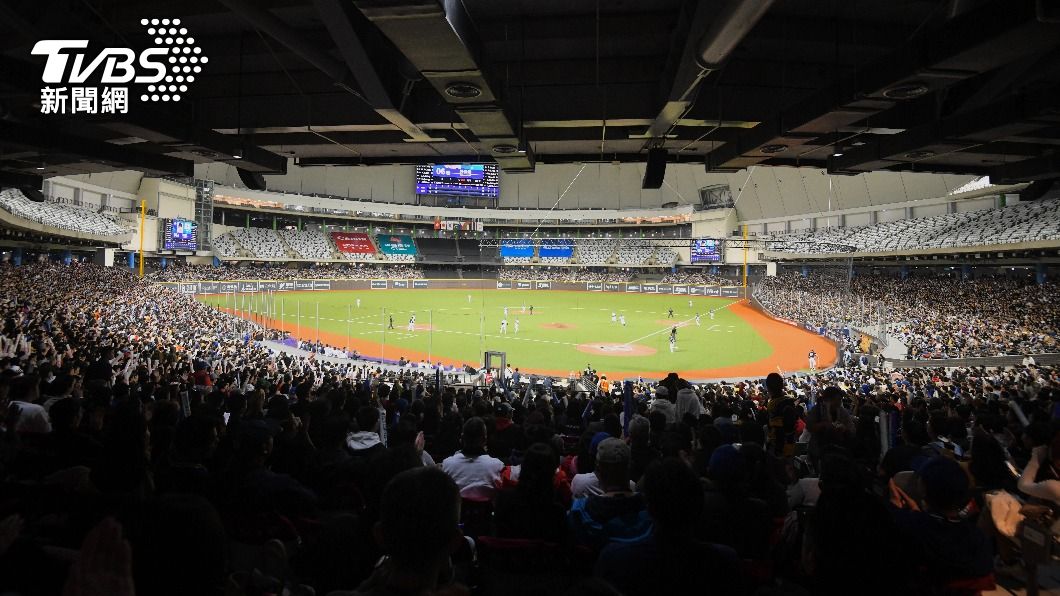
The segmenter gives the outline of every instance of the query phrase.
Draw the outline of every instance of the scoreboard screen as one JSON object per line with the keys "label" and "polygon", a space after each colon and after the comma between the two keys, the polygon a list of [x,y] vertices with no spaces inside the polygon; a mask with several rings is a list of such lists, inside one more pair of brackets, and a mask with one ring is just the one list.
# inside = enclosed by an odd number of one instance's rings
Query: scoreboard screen
{"label": "scoreboard screen", "polygon": [[163,249],[168,250],[190,250],[195,251],[198,247],[197,236],[197,223],[193,221],[181,219],[163,219]]}
{"label": "scoreboard screen", "polygon": [[722,261],[722,241],[713,239],[693,239],[691,246],[691,264],[702,263],[713,263]]}
{"label": "scoreboard screen", "polygon": [[498,168],[495,163],[468,164],[433,164],[416,166],[416,195],[440,195],[482,197],[499,197],[499,177]]}

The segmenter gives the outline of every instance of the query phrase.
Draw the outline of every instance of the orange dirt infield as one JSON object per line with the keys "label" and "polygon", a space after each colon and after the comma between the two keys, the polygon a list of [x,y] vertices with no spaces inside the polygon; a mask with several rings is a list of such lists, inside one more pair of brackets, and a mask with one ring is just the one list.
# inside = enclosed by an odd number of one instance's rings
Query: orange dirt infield
{"label": "orange dirt infield", "polygon": [[[809,331],[772,318],[763,312],[752,307],[744,300],[727,307],[753,327],[773,349],[771,355],[763,359],[734,366],[676,371],[684,378],[694,380],[761,377],[778,370],[785,374],[808,370],[807,353],[812,349],[818,354],[818,370],[833,366],[838,358],[835,345],[825,338]],[[298,326],[294,324],[270,319],[268,323],[269,328],[286,330],[296,338],[310,340],[319,339],[329,345],[353,349],[366,356],[396,360],[402,356],[413,361],[428,360],[428,354],[356,338],[348,339],[345,335]],[[610,378],[631,378],[639,376],[649,379],[666,376],[657,371],[632,372],[600,370]],[[561,377],[567,377],[570,371],[521,367],[523,372]],[[430,360],[448,365],[475,364],[431,353]],[[223,312],[236,313],[230,309],[222,308]]]}
{"label": "orange dirt infield", "polygon": [[585,343],[577,346],[578,351],[589,354],[622,357],[650,356],[656,354],[656,349],[650,347],[637,344],[601,343]]}
{"label": "orange dirt infield", "polygon": [[578,328],[574,325],[565,323],[546,323],[539,325],[540,328],[547,329],[573,329]]}

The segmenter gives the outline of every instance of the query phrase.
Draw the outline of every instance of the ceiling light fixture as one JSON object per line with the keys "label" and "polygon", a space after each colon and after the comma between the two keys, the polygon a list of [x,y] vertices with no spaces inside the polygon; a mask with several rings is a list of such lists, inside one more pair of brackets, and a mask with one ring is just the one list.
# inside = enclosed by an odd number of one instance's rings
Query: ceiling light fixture
{"label": "ceiling light fixture", "polygon": [[929,150],[918,150],[907,153],[904,157],[911,159],[922,159],[934,156],[936,152]]}
{"label": "ceiling light fixture", "polygon": [[928,86],[924,83],[920,81],[911,81],[909,82],[900,84],[889,88],[883,91],[883,96],[892,99],[903,100],[916,98],[926,94],[929,90]]}
{"label": "ceiling light fixture", "polygon": [[462,99],[470,99],[478,97],[482,94],[482,90],[477,85],[467,82],[450,82],[445,88],[445,93],[451,97]]}

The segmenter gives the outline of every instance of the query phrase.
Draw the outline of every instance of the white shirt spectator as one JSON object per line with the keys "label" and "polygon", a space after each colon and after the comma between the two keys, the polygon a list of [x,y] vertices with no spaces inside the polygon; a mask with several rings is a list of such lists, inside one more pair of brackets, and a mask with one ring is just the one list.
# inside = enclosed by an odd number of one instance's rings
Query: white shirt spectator
{"label": "white shirt spectator", "polygon": [[[571,489],[573,498],[577,498],[592,495],[599,495],[603,494],[598,478],[594,472],[577,474],[572,478]],[[636,484],[632,481],[630,481],[630,491],[636,491]]]}
{"label": "white shirt spectator", "polygon": [[19,418],[16,428],[17,432],[24,433],[50,433],[52,429],[48,415],[45,409],[40,405],[32,403],[20,401],[12,401],[11,403],[21,408],[21,412]]}
{"label": "white shirt spectator", "polygon": [[493,497],[501,479],[501,473],[505,464],[500,460],[485,454],[470,458],[459,451],[442,461],[442,468],[454,481],[460,489],[461,497],[474,500],[487,500]]}

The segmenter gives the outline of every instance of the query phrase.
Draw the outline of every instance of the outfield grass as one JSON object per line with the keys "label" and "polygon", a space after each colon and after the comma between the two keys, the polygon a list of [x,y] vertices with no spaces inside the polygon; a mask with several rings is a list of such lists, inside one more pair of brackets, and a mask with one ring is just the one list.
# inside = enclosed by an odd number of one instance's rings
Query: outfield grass
{"label": "outfield grass", "polygon": [[[773,349],[752,325],[726,307],[735,302],[729,298],[587,292],[494,290],[380,290],[277,293],[271,312],[304,339],[316,339],[318,328],[324,341],[342,347],[345,337],[364,354],[377,357],[385,344],[386,357],[423,357],[478,364],[485,350],[506,352],[509,364],[523,369],[565,375],[570,370],[582,370],[587,363],[611,373],[709,369],[740,365],[769,357]],[[606,343],[639,345],[656,350],[653,355],[633,356],[587,354],[576,349],[579,344]],[[676,323],[686,323],[678,331],[677,353],[669,352],[667,310],[673,307]],[[205,302],[220,306],[233,305],[224,295],[203,297]],[[504,305],[509,309],[507,336],[499,334]],[[431,328],[407,332],[408,319],[414,312],[417,325]],[[627,318],[626,327],[610,321],[612,311]],[[523,314],[522,308],[534,305],[534,315]],[[702,322],[696,327],[693,317],[700,312]],[[392,314],[395,329],[386,329]],[[715,309],[714,321],[706,313]],[[260,304],[250,310],[261,312]]]}

